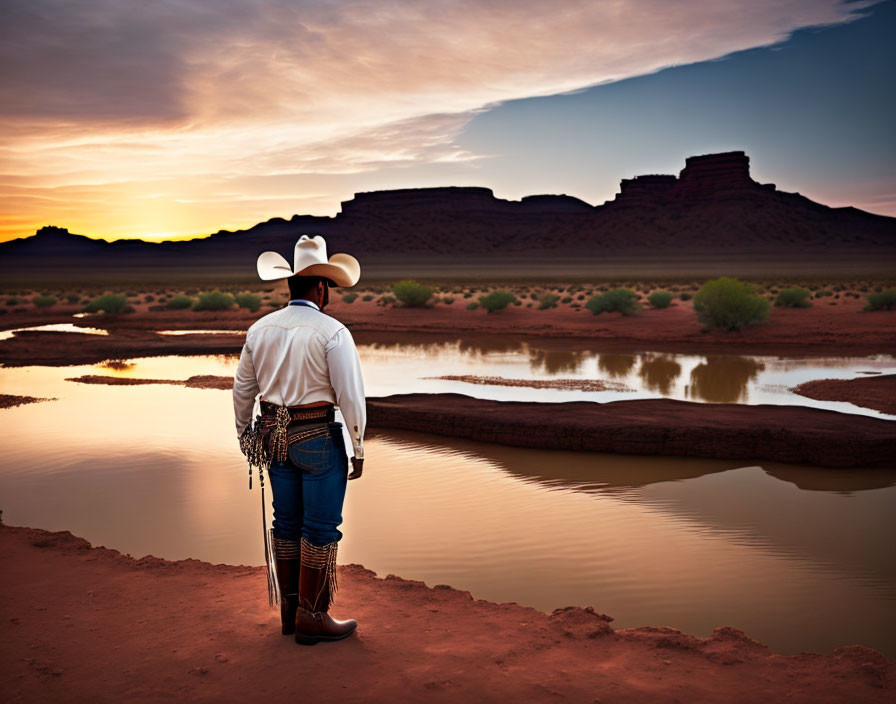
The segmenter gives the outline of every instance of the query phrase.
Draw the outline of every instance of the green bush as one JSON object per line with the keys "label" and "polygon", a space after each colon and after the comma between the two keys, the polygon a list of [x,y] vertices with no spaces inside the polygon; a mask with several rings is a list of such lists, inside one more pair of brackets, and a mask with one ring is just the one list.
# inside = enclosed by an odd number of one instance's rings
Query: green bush
{"label": "green bush", "polygon": [[165,308],[171,310],[180,310],[190,308],[194,302],[192,298],[182,294],[177,294],[165,303]]}
{"label": "green bush", "polygon": [[18,305],[19,301],[16,297],[11,297],[6,300],[6,305],[9,306],[14,306]]}
{"label": "green bush", "polygon": [[688,292],[683,292],[679,295],[679,299],[682,301],[687,301],[691,299],[692,298],[692,294]]}
{"label": "green bush", "polygon": [[479,298],[479,304],[490,313],[506,308],[510,304],[516,301],[516,297],[508,291],[498,290],[500,291],[494,291],[486,295]]}
{"label": "green bush", "polygon": [[668,307],[673,298],[673,294],[666,291],[655,291],[649,294],[648,299],[649,304],[654,308],[660,309]]}
{"label": "green bush", "polygon": [[454,296],[446,296],[442,298],[442,303],[446,305],[450,305],[454,302],[455,298]]}
{"label": "green bush", "polygon": [[537,297],[538,305],[539,310],[543,310],[557,307],[560,296],[552,293],[545,293]]}
{"label": "green bush", "polygon": [[71,304],[77,303],[80,297],[79,293],[70,293],[65,296],[67,302]]}
{"label": "green bush", "polygon": [[475,310],[479,308],[479,303],[474,301],[475,302],[470,302],[467,306],[468,311],[469,310]]}
{"label": "green bush", "polygon": [[85,307],[85,311],[91,313],[103,312],[112,315],[127,312],[129,307],[126,295],[108,293],[100,296],[94,299]]}
{"label": "green bush", "polygon": [[373,294],[366,294],[362,297],[362,301],[366,301],[365,302],[373,300],[376,296]]}
{"label": "green bush", "polygon": [[754,293],[750,285],[728,277],[722,277],[705,283],[694,297],[694,306],[698,319],[707,329],[716,328],[727,330],[738,330],[745,326],[759,323],[767,319],[770,306],[769,300]]}
{"label": "green bush", "polygon": [[405,307],[425,307],[432,296],[434,291],[432,287],[426,286],[411,280],[397,282],[393,287],[393,292],[397,300]]}
{"label": "green bush", "polygon": [[625,315],[632,315],[639,309],[638,296],[634,291],[624,288],[618,288],[610,290],[603,294],[594,296],[588,300],[585,306],[588,309],[595,315],[605,312],[619,312]]}
{"label": "green bush", "polygon": [[229,294],[216,290],[211,292],[199,293],[198,300],[192,308],[197,311],[207,310],[216,311],[230,309],[234,304],[234,298]]}
{"label": "green bush", "polygon": [[39,295],[32,298],[34,305],[41,308],[50,307],[56,304],[57,300],[56,296],[50,295]]}
{"label": "green bush", "polygon": [[253,312],[258,311],[261,305],[261,297],[252,293],[239,293],[234,296],[234,300],[240,308],[245,308]]}
{"label": "green bush", "polygon": [[345,303],[350,304],[354,302],[358,298],[358,294],[355,292],[349,292],[342,295],[342,301]]}
{"label": "green bush", "polygon": [[791,287],[780,291],[777,296],[774,303],[775,307],[783,307],[806,308],[811,307],[812,304],[810,300],[811,293],[808,289],[797,287]]}
{"label": "green bush", "polygon": [[896,305],[896,289],[891,289],[871,294],[867,296],[867,303],[863,310],[867,311],[884,310],[892,310]]}
{"label": "green bush", "polygon": [[397,297],[387,294],[382,296],[376,301],[376,305],[384,307],[388,305],[394,305],[397,301]]}

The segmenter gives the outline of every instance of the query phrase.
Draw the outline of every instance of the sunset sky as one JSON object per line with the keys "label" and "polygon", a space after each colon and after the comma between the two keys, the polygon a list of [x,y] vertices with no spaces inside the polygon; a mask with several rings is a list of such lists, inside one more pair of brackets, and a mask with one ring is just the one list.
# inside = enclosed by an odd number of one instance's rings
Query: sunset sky
{"label": "sunset sky", "polygon": [[597,205],[614,196],[620,179],[643,173],[678,173],[688,155],[742,149],[751,156],[754,178],[826,203],[896,216],[896,2],[801,0],[454,1],[178,0],[143,2],[120,0],[3,0],[0,17],[0,241],[32,234],[40,226],[54,224],[89,236],[162,238],[201,235],[295,214],[333,215],[354,192],[406,187],[471,185],[491,187],[499,197],[515,199],[534,193],[567,193]]}

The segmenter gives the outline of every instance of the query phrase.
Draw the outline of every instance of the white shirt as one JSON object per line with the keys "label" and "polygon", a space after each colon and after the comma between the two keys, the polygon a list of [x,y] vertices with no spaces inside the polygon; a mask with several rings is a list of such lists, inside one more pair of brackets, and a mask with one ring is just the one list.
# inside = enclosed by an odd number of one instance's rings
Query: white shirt
{"label": "white shirt", "polygon": [[303,305],[290,305],[260,318],[248,329],[234,381],[233,396],[237,435],[241,434],[251,420],[256,396],[260,393],[261,399],[279,405],[294,406],[326,401],[337,405],[345,421],[355,458],[363,459],[363,439],[366,423],[365,397],[358,353],[351,335],[343,324],[322,312],[313,302],[302,300]]}

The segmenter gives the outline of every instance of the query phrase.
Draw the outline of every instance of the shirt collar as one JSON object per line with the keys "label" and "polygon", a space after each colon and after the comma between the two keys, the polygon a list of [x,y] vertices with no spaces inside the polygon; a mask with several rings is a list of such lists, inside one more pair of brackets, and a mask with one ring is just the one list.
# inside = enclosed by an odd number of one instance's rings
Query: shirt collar
{"label": "shirt collar", "polygon": [[290,300],[288,305],[305,306],[313,308],[316,310],[320,311],[319,306],[315,303],[306,299],[299,298]]}

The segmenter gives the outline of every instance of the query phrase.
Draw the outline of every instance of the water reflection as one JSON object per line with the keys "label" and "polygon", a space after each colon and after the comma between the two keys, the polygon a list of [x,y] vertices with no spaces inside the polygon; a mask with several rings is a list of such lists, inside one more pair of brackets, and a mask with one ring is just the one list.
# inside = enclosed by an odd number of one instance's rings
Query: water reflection
{"label": "water reflection", "polygon": [[669,394],[673,384],[681,372],[681,365],[668,355],[647,355],[642,356],[639,375],[644,382],[646,388],[661,394],[665,396]]}
{"label": "water reflection", "polygon": [[[340,562],[360,562],[372,570],[468,589],[478,598],[521,602],[547,611],[566,604],[592,605],[616,617],[618,626],[669,625],[705,636],[722,623],[741,628],[779,650],[827,650],[845,643],[861,643],[896,653],[892,624],[896,602],[893,547],[896,471],[832,470],[771,465],[745,467],[734,461],[606,455],[513,448],[406,433],[381,433],[367,441],[368,473],[348,489]],[[96,372],[95,365],[70,368],[0,369],[0,382],[6,392],[58,397],[57,402],[2,410],[6,443],[0,447],[0,493],[7,523],[70,531],[125,552],[243,564],[262,564],[258,490],[247,491],[246,467],[237,449],[228,392],[168,386],[97,386],[66,383],[63,378]],[[232,374],[235,356],[140,359],[128,373],[147,378],[186,378],[197,373]],[[384,365],[408,384],[408,364],[387,358]],[[121,408],[128,408],[127,432],[108,432],[121,426]],[[513,361],[526,370],[529,354]]]}
{"label": "water reflection", "polygon": [[530,367],[532,371],[543,371],[549,374],[554,375],[561,373],[574,373],[578,371],[584,357],[584,353],[580,351],[549,349],[529,349]]}
{"label": "water reflection", "polygon": [[711,402],[730,403],[747,401],[747,384],[755,380],[758,373],[766,368],[763,363],[751,358],[735,356],[720,356],[711,358],[706,357],[704,362],[693,368],[690,375],[690,385],[687,393],[689,397]]}
{"label": "water reflection", "polygon": [[[422,434],[390,431],[377,437],[407,448],[423,448],[431,452],[465,456],[474,461],[486,461],[509,477],[552,490],[572,490],[652,506],[701,524],[708,533],[770,550],[798,554],[832,566],[838,570],[896,584],[896,544],[878,538],[896,533],[896,514],[884,508],[887,496],[892,497],[896,479],[896,468],[862,468],[842,471],[768,462],[746,467],[742,461],[579,453],[567,451],[542,451],[451,439],[434,440]],[[787,485],[798,486],[802,491],[792,492]]]}
{"label": "water reflection", "polygon": [[636,358],[634,354],[620,354],[608,353],[598,355],[597,361],[599,370],[613,377],[620,377],[627,376],[635,366]]}

